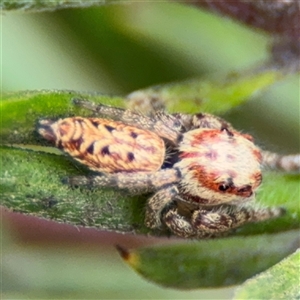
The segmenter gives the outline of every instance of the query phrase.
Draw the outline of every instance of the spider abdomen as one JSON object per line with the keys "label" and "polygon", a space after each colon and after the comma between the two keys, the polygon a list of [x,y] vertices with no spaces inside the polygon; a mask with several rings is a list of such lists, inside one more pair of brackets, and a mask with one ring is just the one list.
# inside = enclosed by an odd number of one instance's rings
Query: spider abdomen
{"label": "spider abdomen", "polygon": [[165,146],[163,140],[157,135],[151,131],[145,130],[119,122],[100,118],[91,118],[73,117],[71,118],[61,119],[55,122],[48,120],[44,120],[40,121],[39,133],[45,138],[54,142],[60,148],[69,154],[78,161],[93,170],[106,173],[144,171],[153,172],[161,168],[165,157]]}

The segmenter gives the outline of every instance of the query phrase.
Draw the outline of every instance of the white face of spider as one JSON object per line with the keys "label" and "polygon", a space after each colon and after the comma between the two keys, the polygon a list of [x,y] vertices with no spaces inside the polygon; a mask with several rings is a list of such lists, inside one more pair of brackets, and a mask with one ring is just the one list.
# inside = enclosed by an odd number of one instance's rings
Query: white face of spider
{"label": "white face of spider", "polygon": [[179,145],[180,160],[175,166],[181,170],[182,178],[180,185],[181,192],[188,201],[195,201],[202,205],[217,205],[222,203],[246,201],[251,199],[262,180],[260,166],[261,168],[261,154],[259,149],[253,144],[251,136],[242,134],[236,131],[203,128],[190,131],[184,134],[182,141]]}

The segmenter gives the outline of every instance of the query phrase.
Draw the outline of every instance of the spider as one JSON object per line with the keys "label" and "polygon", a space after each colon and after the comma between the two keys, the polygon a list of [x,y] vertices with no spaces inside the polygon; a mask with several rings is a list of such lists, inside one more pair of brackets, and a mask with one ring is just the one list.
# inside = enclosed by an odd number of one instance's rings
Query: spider
{"label": "spider", "polygon": [[99,187],[114,187],[127,190],[132,193],[153,193],[148,200],[145,211],[145,225],[152,229],[168,229],[172,233],[185,238],[189,237],[200,238],[222,235],[246,223],[262,221],[283,215],[285,210],[279,207],[271,208],[263,208],[252,204],[255,200],[255,193],[262,180],[262,166],[289,171],[300,171],[300,154],[283,156],[262,150],[255,145],[251,136],[237,131],[228,122],[214,115],[203,113],[193,115],[183,114],[170,114],[160,111],[149,117],[133,111],[94,103],[81,99],[73,99],[74,105],[87,109],[106,118],[95,118],[71,117],[55,121],[47,119],[39,121],[39,133],[78,161],[100,174],[92,176],[76,176],[68,178],[68,183],[73,186],[85,185]]}

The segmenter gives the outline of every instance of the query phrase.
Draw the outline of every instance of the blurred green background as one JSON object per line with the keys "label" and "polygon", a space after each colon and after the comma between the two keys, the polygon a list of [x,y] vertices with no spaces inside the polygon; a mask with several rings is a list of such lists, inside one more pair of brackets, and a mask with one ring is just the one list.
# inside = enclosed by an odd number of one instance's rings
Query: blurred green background
{"label": "blurred green background", "polygon": [[[125,95],[135,90],[150,86],[194,77],[217,78],[229,73],[257,66],[268,57],[267,47],[271,38],[260,32],[255,32],[224,18],[179,3],[134,2],[121,5],[112,5],[94,8],[65,10],[43,13],[8,13],[1,15],[2,29],[2,91],[46,89],[67,89],[117,95]],[[162,288],[145,281],[123,264],[112,246],[100,245],[104,237],[97,237],[97,232],[93,230],[93,239],[82,238],[89,231],[60,225],[40,223],[33,219],[8,214],[2,223],[7,230],[2,232],[2,299],[84,299],[230,299],[233,289],[201,291],[179,291]],[[290,75],[287,79],[225,116],[237,128],[254,135],[260,146],[280,152],[299,152],[299,77]],[[127,245],[150,244],[144,240],[136,243],[132,237],[127,240]],[[113,241],[119,241],[117,235]],[[123,235],[120,240],[125,241]]]}

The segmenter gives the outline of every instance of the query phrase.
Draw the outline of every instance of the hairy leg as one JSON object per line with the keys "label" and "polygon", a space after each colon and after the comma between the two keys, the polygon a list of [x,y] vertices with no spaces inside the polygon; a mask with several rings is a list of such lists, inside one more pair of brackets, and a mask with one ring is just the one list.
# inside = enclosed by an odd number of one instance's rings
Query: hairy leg
{"label": "hairy leg", "polygon": [[258,222],[281,216],[285,213],[285,210],[281,208],[262,208],[258,209],[251,207],[245,207],[240,208],[236,207],[222,207],[216,211],[202,210],[204,209],[195,210],[190,220],[179,215],[176,210],[170,210],[164,215],[163,220],[172,232],[182,237],[195,237],[200,238],[217,236],[229,231],[242,225],[251,222]]}
{"label": "hairy leg", "polygon": [[168,209],[168,207],[172,205],[174,199],[178,194],[178,190],[176,186],[172,184],[171,185],[165,186],[162,188],[156,193],[148,200],[146,208],[145,221],[145,225],[150,228],[152,228],[152,229],[161,227],[161,221],[162,211],[166,209]]}
{"label": "hairy leg", "polygon": [[185,238],[194,237],[207,237],[210,235],[204,235],[207,234],[203,231],[201,232],[197,232],[196,228],[194,228],[189,220],[178,213],[176,209],[172,209],[168,211],[163,215],[162,219],[165,224],[170,230],[170,231],[178,236]]}
{"label": "hairy leg", "polygon": [[256,208],[249,206],[240,207],[221,207],[218,211],[196,210],[193,214],[191,221],[192,225],[199,230],[204,230],[208,232],[214,233],[223,232],[227,231],[233,228],[237,228],[246,223],[255,222],[259,222],[263,221],[283,215],[285,211],[283,208]]}
{"label": "hairy leg", "polygon": [[267,151],[262,151],[262,162],[265,167],[270,169],[274,169],[281,170],[287,172],[300,172],[300,154],[290,155],[282,155],[275,153],[274,153]]}
{"label": "hairy leg", "polygon": [[154,132],[158,135],[162,137],[167,139],[175,144],[178,140],[181,135],[180,131],[181,127],[181,123],[174,117],[170,115],[166,114],[162,112],[157,112],[153,117],[149,117],[139,113],[130,110],[126,110],[121,108],[112,107],[101,104],[97,104],[89,101],[78,99],[73,99],[73,104],[106,116],[125,123],[127,124],[136,126],[142,129],[150,130]]}
{"label": "hairy leg", "polygon": [[177,169],[163,169],[153,173],[143,172],[139,172],[129,173],[123,172],[111,174],[107,174],[91,176],[78,176],[68,177],[64,182],[73,186],[80,186],[103,187],[116,187],[120,189],[126,189],[130,191],[137,192],[150,192],[156,190],[161,187],[179,181],[179,174]]}
{"label": "hairy leg", "polygon": [[221,118],[217,116],[206,113],[199,113],[192,116],[192,125],[191,129],[200,128],[220,129],[220,130],[224,129],[233,130],[233,127],[228,122]]}

